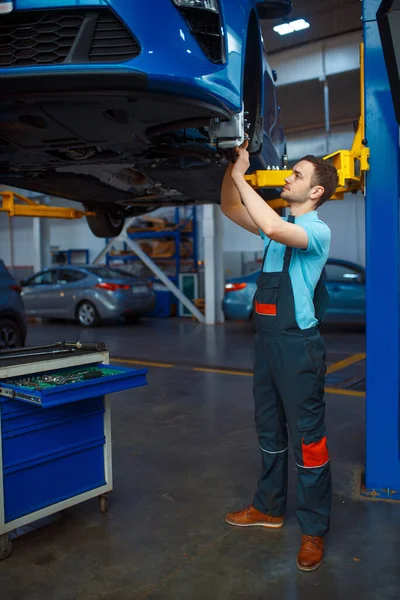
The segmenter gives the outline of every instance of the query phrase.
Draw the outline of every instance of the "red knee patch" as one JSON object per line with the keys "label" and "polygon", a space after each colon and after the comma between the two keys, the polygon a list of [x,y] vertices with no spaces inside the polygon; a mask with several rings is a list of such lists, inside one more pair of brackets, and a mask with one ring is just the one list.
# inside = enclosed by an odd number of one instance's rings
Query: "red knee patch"
{"label": "red knee patch", "polygon": [[274,316],[276,316],[277,313],[276,304],[263,304],[256,301],[255,303],[255,307],[256,313],[263,315]]}
{"label": "red knee patch", "polygon": [[320,441],[309,444],[305,444],[303,437],[302,441],[302,445],[303,467],[319,467],[323,465],[329,461],[329,455],[327,445],[327,439],[325,435]]}

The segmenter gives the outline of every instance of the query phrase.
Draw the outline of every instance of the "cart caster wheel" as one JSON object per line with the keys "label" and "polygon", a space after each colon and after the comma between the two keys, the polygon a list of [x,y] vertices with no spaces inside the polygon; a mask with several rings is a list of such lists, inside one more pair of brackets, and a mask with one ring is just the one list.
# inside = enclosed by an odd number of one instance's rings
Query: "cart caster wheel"
{"label": "cart caster wheel", "polygon": [[107,513],[108,509],[108,497],[105,495],[99,497],[100,501],[100,508],[102,514]]}
{"label": "cart caster wheel", "polygon": [[4,542],[0,540],[0,561],[5,559],[9,557],[11,555],[12,551],[12,545],[11,541],[8,539]]}

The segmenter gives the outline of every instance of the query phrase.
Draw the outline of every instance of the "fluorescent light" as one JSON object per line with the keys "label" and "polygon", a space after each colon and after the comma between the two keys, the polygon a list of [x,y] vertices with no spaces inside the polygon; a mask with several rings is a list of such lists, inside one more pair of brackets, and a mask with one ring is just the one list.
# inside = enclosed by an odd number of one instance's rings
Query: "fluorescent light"
{"label": "fluorescent light", "polygon": [[291,22],[278,25],[273,28],[279,35],[284,35],[298,31],[308,28],[311,25],[303,19],[299,19]]}

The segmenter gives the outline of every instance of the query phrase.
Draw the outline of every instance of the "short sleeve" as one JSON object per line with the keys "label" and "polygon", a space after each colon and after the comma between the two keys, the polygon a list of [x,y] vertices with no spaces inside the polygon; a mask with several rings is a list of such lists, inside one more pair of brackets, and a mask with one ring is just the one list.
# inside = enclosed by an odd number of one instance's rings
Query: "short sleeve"
{"label": "short sleeve", "polygon": [[262,240],[265,241],[266,239],[266,237],[264,233],[261,229],[259,229],[259,233]]}
{"label": "short sleeve", "polygon": [[308,247],[303,251],[310,255],[319,256],[328,255],[331,241],[331,232],[328,226],[322,222],[318,222],[313,222],[299,225],[306,231],[308,238]]}

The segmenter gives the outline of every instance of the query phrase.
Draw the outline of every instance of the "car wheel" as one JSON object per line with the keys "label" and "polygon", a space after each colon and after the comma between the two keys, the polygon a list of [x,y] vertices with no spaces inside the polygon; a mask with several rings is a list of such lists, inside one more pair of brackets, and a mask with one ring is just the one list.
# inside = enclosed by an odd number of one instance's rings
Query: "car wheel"
{"label": "car wheel", "polygon": [[23,336],[17,324],[13,321],[9,319],[2,319],[0,322],[0,350],[4,350],[9,349],[18,348],[23,346]]}
{"label": "car wheel", "polygon": [[98,324],[99,320],[99,316],[96,308],[91,302],[87,301],[82,301],[77,308],[76,314],[79,324],[85,327],[93,327]]}
{"label": "car wheel", "polygon": [[117,213],[112,207],[108,206],[96,205],[97,206],[88,208],[88,210],[94,210],[95,215],[86,217],[90,229],[95,236],[101,238],[113,238],[118,236],[121,232],[124,224],[125,218]]}

